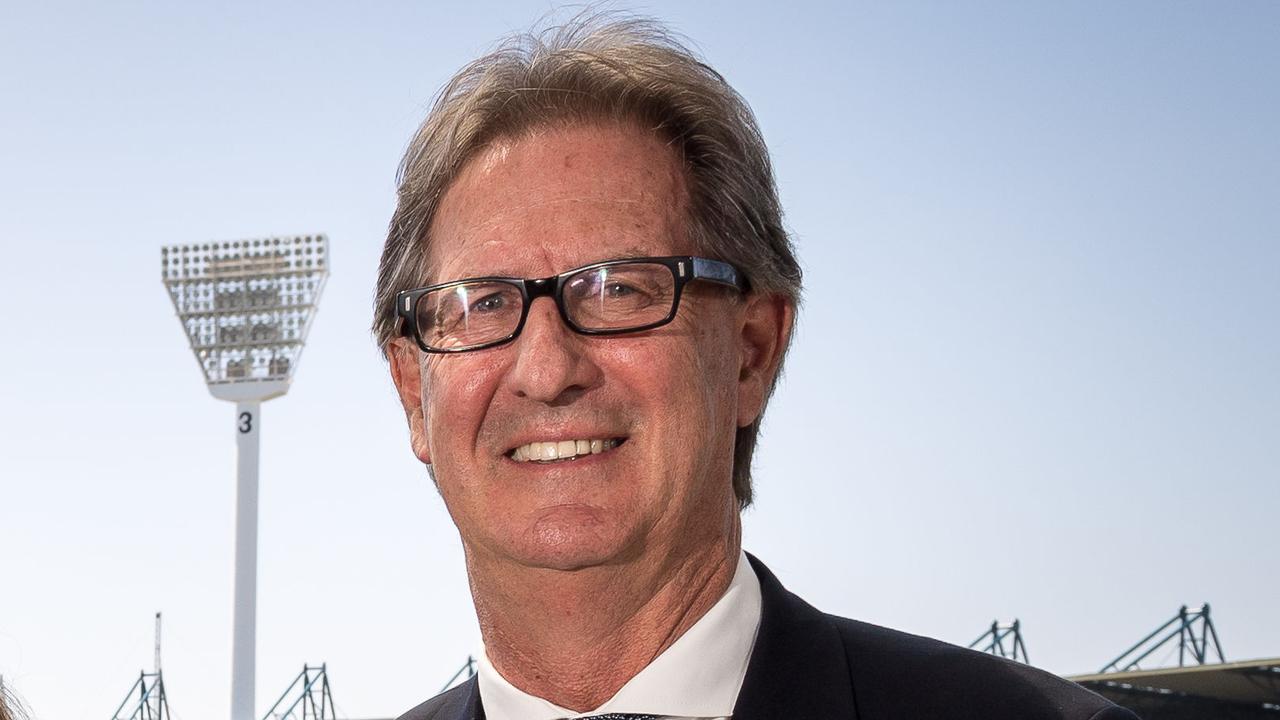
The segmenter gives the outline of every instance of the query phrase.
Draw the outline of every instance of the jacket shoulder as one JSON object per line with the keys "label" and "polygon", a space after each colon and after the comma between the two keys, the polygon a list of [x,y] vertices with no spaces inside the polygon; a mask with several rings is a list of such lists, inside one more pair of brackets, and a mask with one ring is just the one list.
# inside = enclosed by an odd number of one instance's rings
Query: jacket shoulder
{"label": "jacket shoulder", "polygon": [[935,640],[832,615],[826,616],[843,640],[852,676],[859,717],[871,718],[896,717],[966,719],[1017,718],[1021,720],[1137,720],[1133,714],[1081,686],[1031,666]]}
{"label": "jacket shoulder", "polygon": [[397,720],[459,720],[463,718],[469,718],[471,714],[467,712],[467,706],[474,691],[475,679],[470,680],[443,692],[402,714]]}

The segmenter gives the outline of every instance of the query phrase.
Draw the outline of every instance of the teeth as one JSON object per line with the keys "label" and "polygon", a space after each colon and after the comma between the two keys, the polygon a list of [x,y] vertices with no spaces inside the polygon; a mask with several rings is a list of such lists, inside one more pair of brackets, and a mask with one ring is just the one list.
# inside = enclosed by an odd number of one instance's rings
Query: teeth
{"label": "teeth", "polygon": [[592,454],[600,454],[617,446],[620,441],[613,439],[592,439],[590,440],[569,440],[545,442],[533,442],[516,448],[510,453],[510,457],[517,462],[537,461],[544,462],[573,459],[577,457]]}

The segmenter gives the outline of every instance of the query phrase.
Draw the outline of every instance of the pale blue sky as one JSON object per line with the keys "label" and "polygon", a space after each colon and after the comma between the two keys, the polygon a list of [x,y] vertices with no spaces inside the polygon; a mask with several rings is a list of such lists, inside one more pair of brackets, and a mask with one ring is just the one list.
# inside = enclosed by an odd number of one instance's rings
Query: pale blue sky
{"label": "pale blue sky", "polygon": [[[752,103],[774,155],[779,185],[806,272],[807,298],[787,375],[770,412],[757,465],[758,505],[746,514],[745,541],[787,584],[823,609],[966,644],[994,618],[1022,618],[1032,661],[1059,673],[1095,671],[1183,604],[1210,600],[1229,660],[1280,655],[1273,545],[1280,486],[1280,4],[1208,3],[651,3],[633,6],[683,31]],[[459,65],[552,8],[546,2],[469,3],[9,3],[0,8],[0,285],[5,350],[0,358],[0,671],[44,718],[106,718],[151,657],[151,613],[165,612],[165,670],[171,705],[178,720],[224,719],[229,703],[234,445],[232,407],[209,398],[158,278],[161,245],[315,231],[329,234],[335,267],[292,392],[264,406],[258,698],[260,714],[305,662],[329,662],[336,703],[346,717],[390,717],[434,693],[478,642],[455,531],[407,443],[401,412],[367,331],[371,290],[400,153],[435,92]]]}

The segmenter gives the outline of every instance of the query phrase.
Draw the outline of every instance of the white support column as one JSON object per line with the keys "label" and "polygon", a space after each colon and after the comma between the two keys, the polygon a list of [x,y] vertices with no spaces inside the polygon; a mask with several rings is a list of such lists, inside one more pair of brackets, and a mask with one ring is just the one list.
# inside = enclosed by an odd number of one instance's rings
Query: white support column
{"label": "white support column", "polygon": [[256,613],[259,443],[260,431],[260,402],[256,400],[238,402],[236,406],[237,460],[236,523],[233,626],[231,720],[257,720],[254,713],[255,699]]}

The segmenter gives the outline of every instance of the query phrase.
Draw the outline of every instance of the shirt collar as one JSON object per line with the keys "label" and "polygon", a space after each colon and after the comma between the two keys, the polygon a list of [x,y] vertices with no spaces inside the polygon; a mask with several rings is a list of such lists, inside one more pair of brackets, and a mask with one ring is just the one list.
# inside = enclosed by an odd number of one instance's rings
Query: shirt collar
{"label": "shirt collar", "polygon": [[740,553],[735,573],[724,595],[688,630],[601,706],[585,713],[576,713],[518,689],[499,674],[482,650],[478,664],[479,691],[487,720],[553,720],[608,713],[638,713],[680,717],[714,718],[730,716],[742,684],[761,619],[761,594],[759,582],[744,553]]}

